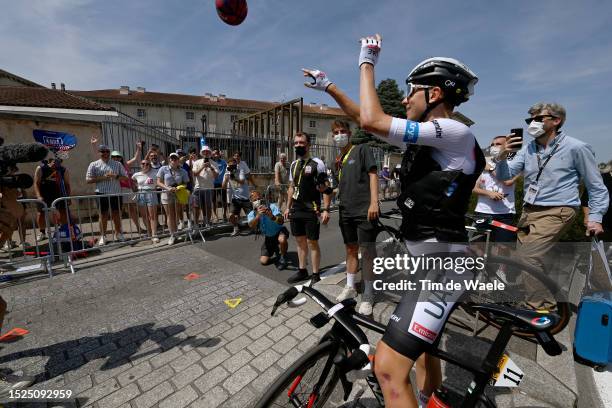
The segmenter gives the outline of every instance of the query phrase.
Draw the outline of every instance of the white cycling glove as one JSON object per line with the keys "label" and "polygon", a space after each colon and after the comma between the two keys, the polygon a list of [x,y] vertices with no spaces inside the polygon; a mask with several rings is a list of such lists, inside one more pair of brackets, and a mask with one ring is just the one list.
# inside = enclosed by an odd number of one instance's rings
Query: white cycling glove
{"label": "white cycling glove", "polygon": [[325,92],[332,83],[328,78],[325,73],[319,70],[311,70],[303,68],[304,76],[309,77],[314,81],[312,82],[306,82],[303,84],[307,87]]}
{"label": "white cycling glove", "polygon": [[368,63],[374,66],[376,65],[381,47],[382,40],[381,35],[377,34],[374,37],[370,36],[361,39],[361,49],[359,59],[359,67],[364,63]]}

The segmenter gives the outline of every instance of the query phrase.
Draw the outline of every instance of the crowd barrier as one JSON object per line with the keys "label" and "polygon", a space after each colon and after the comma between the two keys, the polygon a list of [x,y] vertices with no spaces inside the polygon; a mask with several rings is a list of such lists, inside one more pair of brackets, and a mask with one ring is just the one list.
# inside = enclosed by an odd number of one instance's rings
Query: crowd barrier
{"label": "crowd barrier", "polygon": [[55,255],[53,245],[44,244],[42,237],[38,232],[38,223],[43,224],[43,228],[49,232],[51,224],[49,217],[49,210],[45,202],[35,199],[22,199],[18,201],[24,209],[23,216],[18,219],[18,227],[13,236],[8,238],[0,250],[0,282],[10,280],[14,277],[40,272],[45,272],[51,277],[53,273],[52,268],[53,260]]}
{"label": "crowd barrier", "polygon": [[[58,198],[48,207],[43,201],[32,199],[19,200],[26,210],[12,239],[0,254],[0,271],[5,281],[15,271],[26,272],[45,271],[52,277],[54,265],[61,264],[75,273],[75,260],[129,245],[150,241],[154,245],[165,245],[173,234],[176,242],[181,239],[194,243],[194,237],[199,237],[204,243],[207,230],[222,226],[230,226],[231,200],[229,189],[216,188],[192,191],[179,207],[177,194],[158,190],[107,194],[73,196]],[[272,185],[257,187],[250,187],[250,191],[257,189],[268,203],[276,203],[282,213],[286,209],[288,184]],[[110,210],[106,217],[105,240],[101,242],[102,221],[101,212],[102,208]],[[240,216],[243,223],[246,215],[243,211]],[[168,216],[173,207],[175,217]],[[137,247],[147,249],[147,245]],[[41,236],[40,230],[46,232]],[[42,229],[39,222],[44,224]]]}

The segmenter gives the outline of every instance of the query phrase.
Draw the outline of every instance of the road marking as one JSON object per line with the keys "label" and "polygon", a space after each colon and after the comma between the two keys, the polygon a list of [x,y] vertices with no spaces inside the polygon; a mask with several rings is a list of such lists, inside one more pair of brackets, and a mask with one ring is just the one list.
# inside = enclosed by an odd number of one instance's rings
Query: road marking
{"label": "road marking", "polygon": [[242,299],[243,298],[237,298],[233,299],[228,299],[223,302],[228,306],[233,309],[239,305],[241,303]]}
{"label": "road marking", "polygon": [[612,384],[612,365],[608,365],[607,370],[603,372],[598,372],[593,369],[593,377],[595,384],[597,388],[604,407],[612,407],[612,387],[609,385]]}

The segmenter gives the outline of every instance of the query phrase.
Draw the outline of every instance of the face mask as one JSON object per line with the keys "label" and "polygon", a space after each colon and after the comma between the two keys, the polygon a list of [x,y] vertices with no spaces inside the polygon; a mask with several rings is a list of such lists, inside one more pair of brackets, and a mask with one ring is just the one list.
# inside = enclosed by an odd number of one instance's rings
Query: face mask
{"label": "face mask", "polygon": [[295,150],[296,155],[300,157],[305,155],[306,153],[306,147],[304,146],[297,146],[296,145]]}
{"label": "face mask", "polygon": [[340,134],[337,134],[333,136],[334,140],[338,147],[342,149],[343,148],[348,144],[349,140],[348,134],[344,133]]}
{"label": "face mask", "polygon": [[527,129],[528,133],[535,138],[537,138],[541,136],[545,133],[545,131],[543,127],[543,122],[540,122],[532,121],[529,125]]}
{"label": "face mask", "polygon": [[495,157],[500,153],[501,149],[499,146],[491,146],[489,149],[489,151],[492,157]]}

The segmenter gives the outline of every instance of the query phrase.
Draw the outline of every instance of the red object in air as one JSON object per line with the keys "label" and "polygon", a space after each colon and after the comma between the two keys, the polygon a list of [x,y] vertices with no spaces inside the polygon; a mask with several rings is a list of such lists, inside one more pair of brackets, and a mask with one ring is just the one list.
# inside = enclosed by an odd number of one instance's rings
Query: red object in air
{"label": "red object in air", "polygon": [[235,26],[240,24],[244,21],[246,17],[248,12],[248,8],[246,0],[215,0],[217,12],[220,18],[227,24]]}

